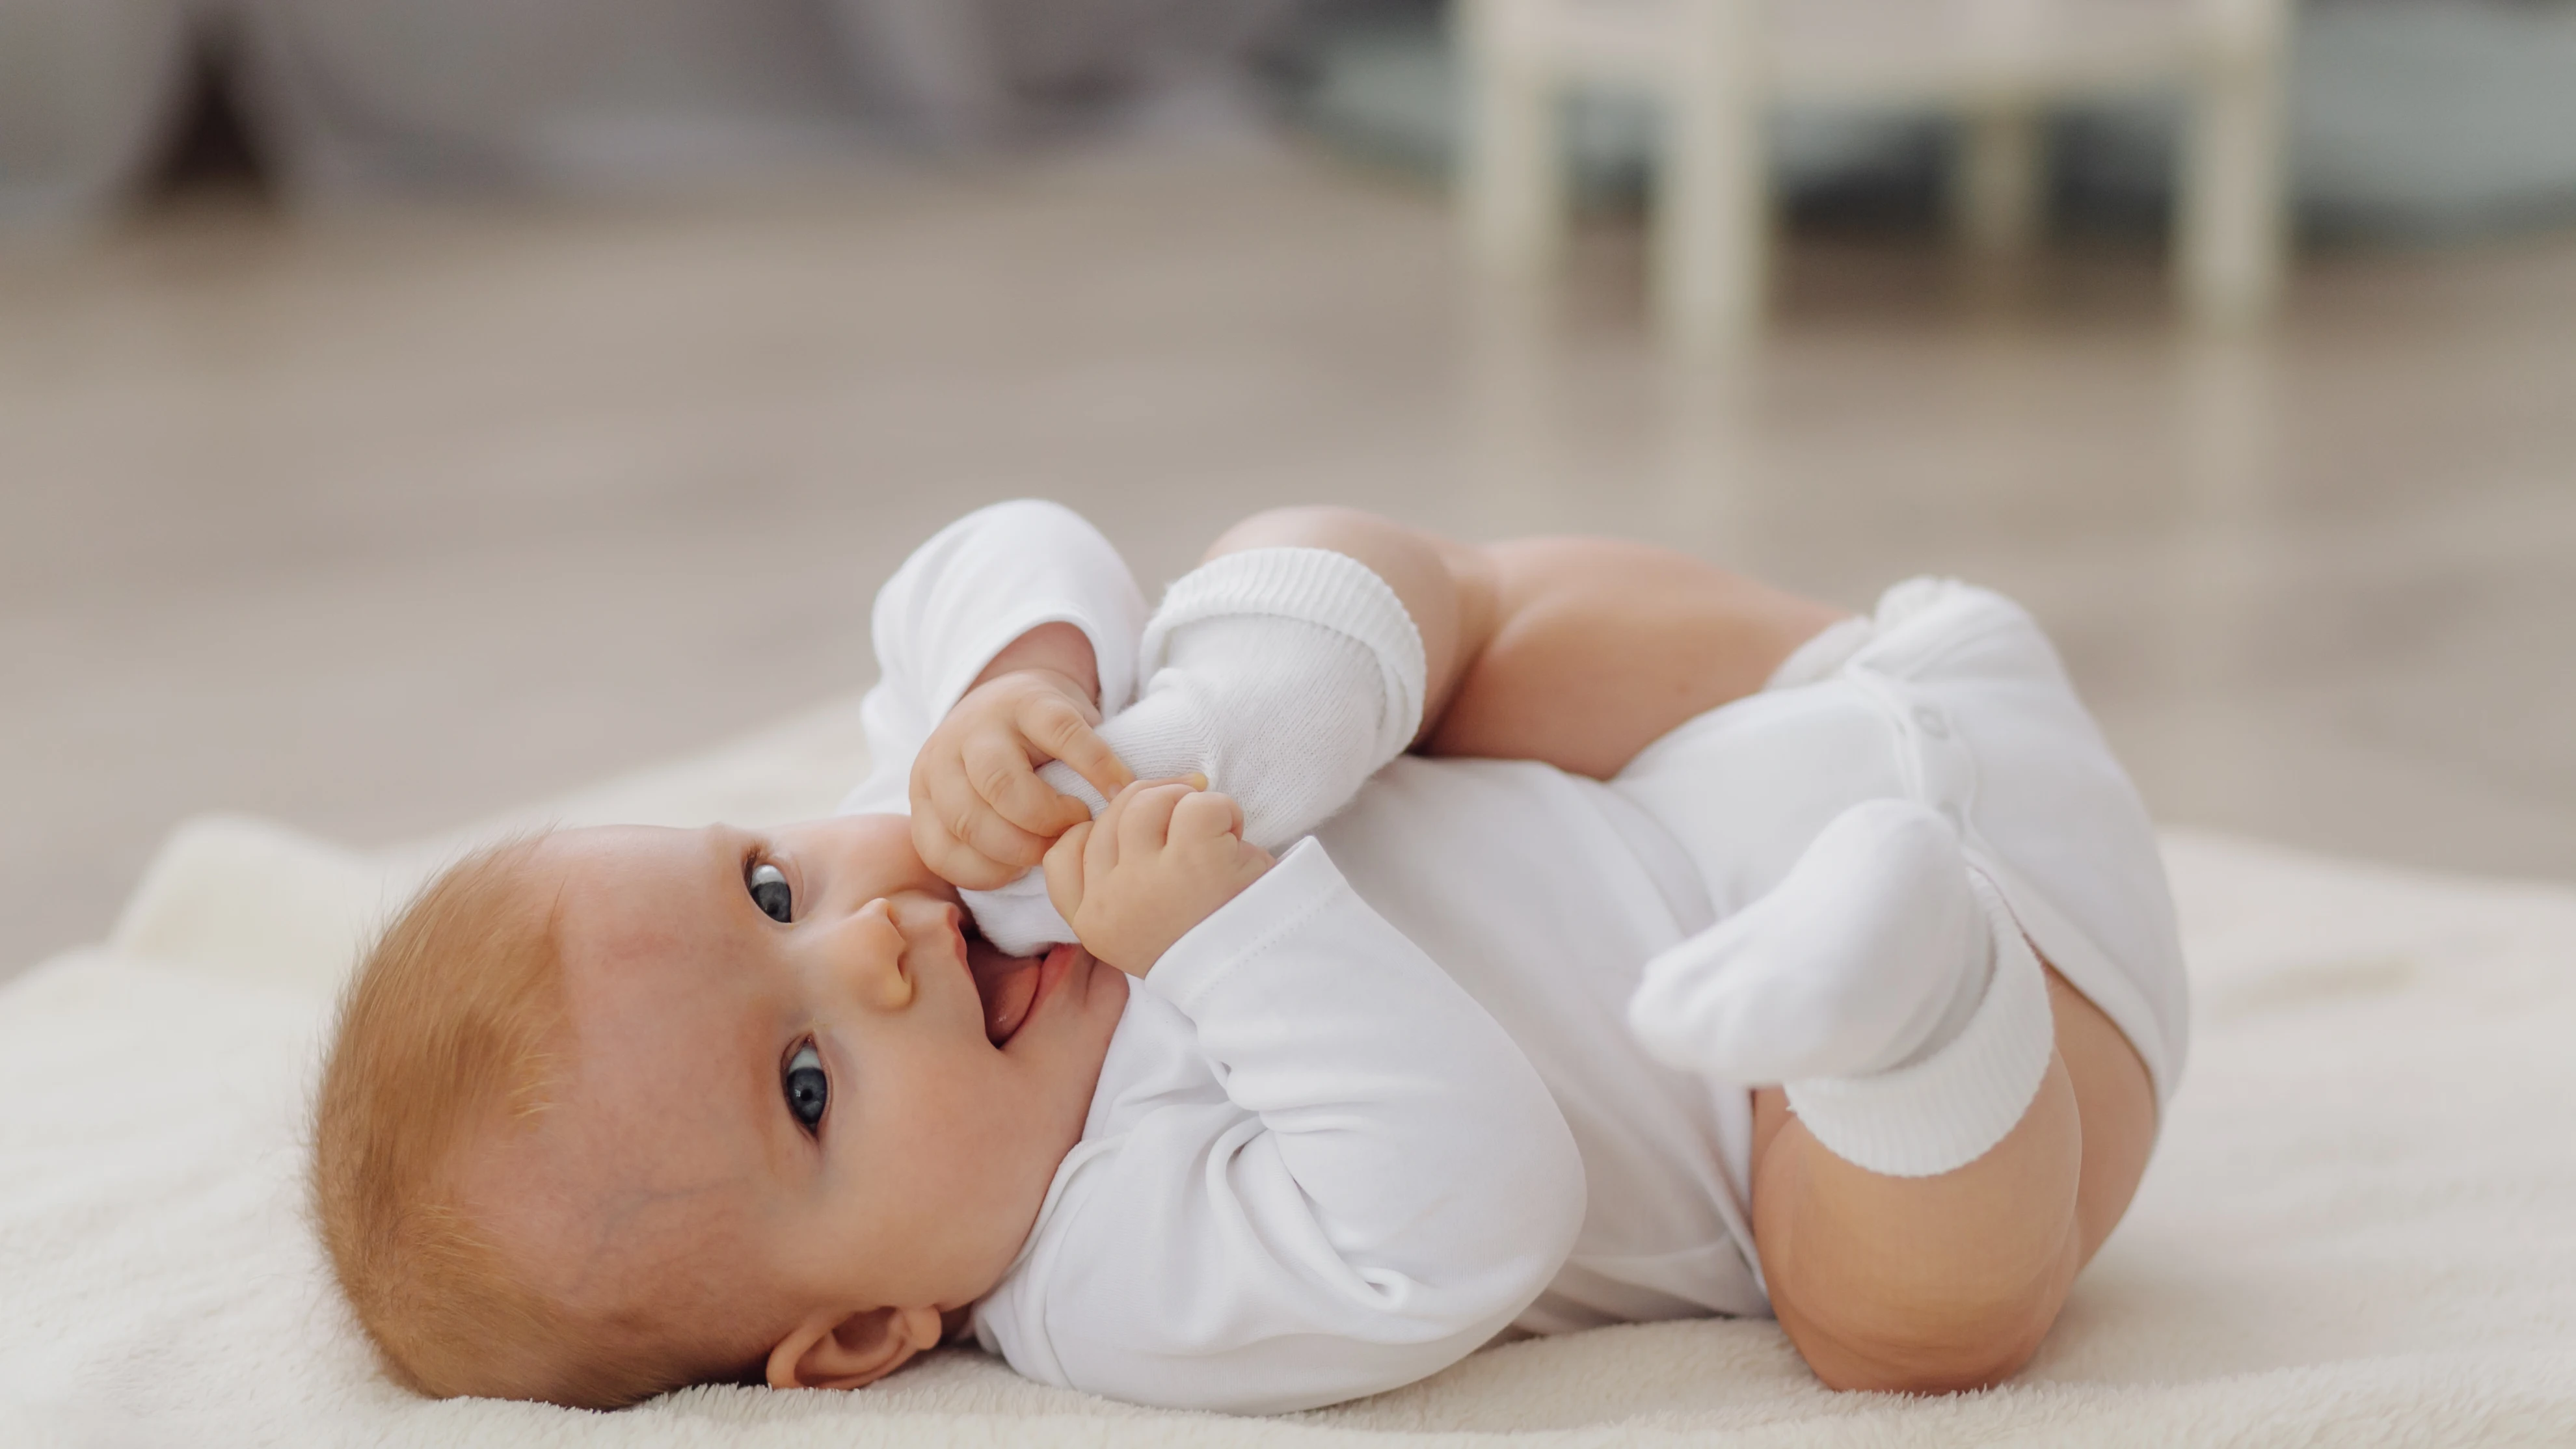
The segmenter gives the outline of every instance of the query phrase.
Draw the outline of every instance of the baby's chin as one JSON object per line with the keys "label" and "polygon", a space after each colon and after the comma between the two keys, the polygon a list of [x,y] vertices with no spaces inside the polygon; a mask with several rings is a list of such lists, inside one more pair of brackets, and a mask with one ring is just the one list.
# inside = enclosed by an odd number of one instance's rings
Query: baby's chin
{"label": "baby's chin", "polygon": [[968,965],[981,1000],[987,1038],[994,1046],[1004,1046],[1026,1021],[1037,995],[1043,958],[1007,956],[968,925],[963,928]]}

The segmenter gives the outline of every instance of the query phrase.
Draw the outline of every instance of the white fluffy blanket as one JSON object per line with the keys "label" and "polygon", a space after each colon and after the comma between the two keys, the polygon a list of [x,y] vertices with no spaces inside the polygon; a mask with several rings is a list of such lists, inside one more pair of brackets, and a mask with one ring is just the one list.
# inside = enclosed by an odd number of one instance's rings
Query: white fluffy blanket
{"label": "white fluffy blanket", "polygon": [[[2409,875],[2190,834],[2167,840],[2197,993],[2195,1053],[2143,1192],[2032,1367],[2005,1389],[1946,1400],[1831,1394],[1816,1386],[1772,1323],[1695,1321],[1495,1346],[1423,1385],[1285,1420],[1243,1420],[1147,1411],[1030,1385],[981,1355],[951,1350],[858,1395],[699,1389],[612,1416],[490,1401],[420,1402],[382,1381],[330,1293],[299,1211],[299,1145],[307,1086],[330,991],[358,936],[453,840],[368,858],[250,822],[209,820],[174,836],[107,947],[66,954],[0,991],[0,1444],[453,1443],[508,1445],[1356,1444],[1726,1442],[1732,1444],[2576,1444],[2576,892]],[[703,759],[636,777],[521,818],[759,822],[821,811],[859,770],[850,701]]]}

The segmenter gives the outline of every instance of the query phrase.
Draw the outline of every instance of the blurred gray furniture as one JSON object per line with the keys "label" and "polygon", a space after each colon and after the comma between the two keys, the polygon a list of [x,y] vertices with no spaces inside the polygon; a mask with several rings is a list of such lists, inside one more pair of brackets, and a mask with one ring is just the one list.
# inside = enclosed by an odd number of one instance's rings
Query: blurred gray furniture
{"label": "blurred gray furniture", "polygon": [[0,0],[0,220],[87,214],[105,205],[129,184],[163,136],[179,97],[190,45],[189,16],[178,0]]}
{"label": "blurred gray furniture", "polygon": [[0,0],[0,220],[82,220],[113,204],[164,151],[194,63],[214,53],[266,159],[297,200],[455,186],[612,187],[838,163],[898,143],[971,147],[1088,123],[1158,92],[1240,72],[1240,54],[1281,17],[1288,0]]}

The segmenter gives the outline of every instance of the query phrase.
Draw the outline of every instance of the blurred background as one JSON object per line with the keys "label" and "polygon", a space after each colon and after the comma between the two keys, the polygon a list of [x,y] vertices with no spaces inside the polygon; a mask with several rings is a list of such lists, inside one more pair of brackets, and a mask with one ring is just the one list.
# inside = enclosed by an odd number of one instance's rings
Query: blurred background
{"label": "blurred background", "polygon": [[[1759,106],[1760,318],[1714,345],[1680,347],[1659,314],[1656,216],[1671,96],[1617,83],[1565,86],[1547,141],[1570,227],[1508,271],[1477,264],[1453,180],[1478,148],[1474,22],[1518,4],[1643,25],[1702,0],[1281,0],[0,0],[0,975],[99,936],[168,827],[204,809],[250,810],[362,846],[397,841],[713,742],[868,683],[871,592],[936,525],[985,501],[1043,493],[1092,515],[1156,587],[1234,517],[1283,501],[1346,501],[1469,538],[1570,530],[1652,539],[1859,608],[1906,574],[1952,572],[2006,589],[2040,614],[2161,820],[2440,869],[2576,878],[2576,0],[2313,0],[2272,18],[2255,127],[2288,257],[2279,285],[2213,323],[2178,297],[2172,227],[2196,140],[2189,65],[2081,68],[2034,39],[2055,0],[1850,0],[1809,57],[1926,55],[1888,16],[2001,45],[2013,65],[1961,86],[1783,84]],[[2000,116],[2026,152],[2022,234],[1997,236],[1961,198],[1979,124]],[[1813,0],[1775,0],[1729,43],[1769,45]]]}

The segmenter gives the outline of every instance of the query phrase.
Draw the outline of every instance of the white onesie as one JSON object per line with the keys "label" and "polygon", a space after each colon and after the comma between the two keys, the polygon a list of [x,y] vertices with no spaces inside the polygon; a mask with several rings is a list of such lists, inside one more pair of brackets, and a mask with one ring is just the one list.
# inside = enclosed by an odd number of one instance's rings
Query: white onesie
{"label": "white onesie", "polygon": [[[2178,948],[2146,818],[2028,617],[1994,594],[1922,582],[1800,652],[1768,691],[1685,723],[1607,785],[1530,762],[1398,759],[1261,880],[1179,941],[1130,995],[1085,1123],[1016,1262],[974,1314],[978,1339],[1030,1378],[1140,1402],[1241,1412],[1285,1412],[1397,1387],[1448,1366],[1508,1325],[1549,1334],[1614,1322],[1767,1312],[1749,1234],[1750,1093],[1653,1064],[1627,1035],[1625,1008],[1648,959],[1768,890],[1826,821],[1857,801],[1891,793],[1949,810],[2043,953],[2130,1035],[2164,1094],[2181,1064],[2183,1004]],[[902,812],[913,755],[994,652],[1040,623],[1073,622],[1092,640],[1109,713],[1132,699],[1145,603],[1117,552],[1079,517],[1052,504],[1016,502],[971,514],[923,546],[878,596],[873,628],[883,675],[864,707],[875,768],[842,810]]]}

